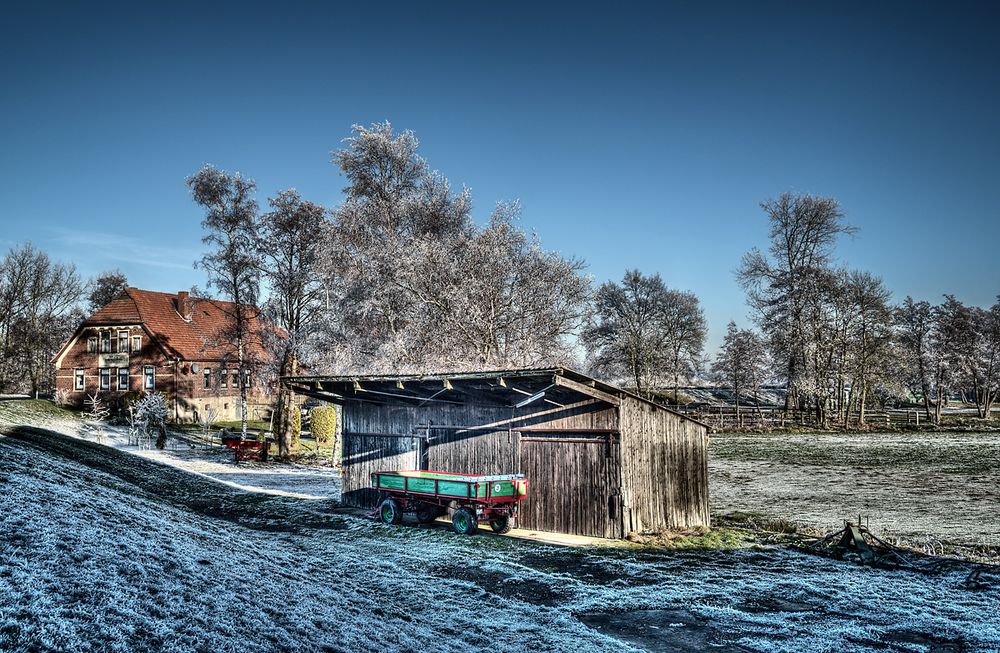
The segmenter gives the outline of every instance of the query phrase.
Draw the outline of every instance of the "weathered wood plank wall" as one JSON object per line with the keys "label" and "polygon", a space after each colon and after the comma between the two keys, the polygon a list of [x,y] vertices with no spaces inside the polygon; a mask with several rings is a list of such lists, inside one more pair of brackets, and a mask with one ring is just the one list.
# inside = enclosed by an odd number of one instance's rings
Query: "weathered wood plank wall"
{"label": "weathered wood plank wall", "polygon": [[622,487],[626,504],[624,512],[624,530],[640,532],[709,524],[707,452],[707,429],[697,423],[633,398],[626,398],[621,405],[621,425]]}

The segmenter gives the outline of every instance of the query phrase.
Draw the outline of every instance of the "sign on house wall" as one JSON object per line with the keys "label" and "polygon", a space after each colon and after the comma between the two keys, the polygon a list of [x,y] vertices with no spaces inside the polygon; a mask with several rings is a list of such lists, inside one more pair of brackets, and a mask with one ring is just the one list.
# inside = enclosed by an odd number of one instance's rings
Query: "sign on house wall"
{"label": "sign on house wall", "polygon": [[106,354],[100,354],[98,367],[128,367],[129,363],[129,353],[108,353]]}

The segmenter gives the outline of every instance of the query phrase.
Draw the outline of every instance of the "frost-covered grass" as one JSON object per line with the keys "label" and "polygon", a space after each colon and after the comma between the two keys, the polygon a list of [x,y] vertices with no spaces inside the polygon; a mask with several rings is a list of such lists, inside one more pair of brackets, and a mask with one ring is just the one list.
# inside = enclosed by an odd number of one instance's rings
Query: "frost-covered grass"
{"label": "frost-covered grass", "polygon": [[1000,651],[1000,589],[963,590],[962,575],[934,576],[872,570],[780,549],[675,552],[640,549],[563,549],[490,535],[459,537],[443,527],[385,526],[340,512],[334,502],[250,493],[110,448],[36,429],[19,428],[0,438],[0,651],[467,651],[471,650],[624,651],[651,642],[669,650],[796,651]]}
{"label": "frost-covered grass", "polygon": [[242,490],[307,498],[340,498],[340,479],[338,470],[329,467],[289,463],[274,463],[260,464],[252,462],[235,463],[233,452],[215,440],[213,446],[209,446],[198,432],[171,430],[165,450],[138,446],[129,443],[126,427],[87,421],[74,412],[45,401],[0,401],[0,432],[16,426],[41,426],[64,434],[105,445],[196,474],[201,475]]}
{"label": "frost-covered grass", "polygon": [[1000,433],[900,433],[892,434],[713,434],[709,451],[710,493],[714,516],[733,512],[762,513],[770,517],[828,529],[838,529],[846,518],[856,520],[860,512],[874,531],[887,535],[901,535],[911,540],[929,537],[972,545],[1000,545]]}
{"label": "frost-covered grass", "polygon": [[5,425],[19,425],[23,424],[40,425],[47,425],[66,422],[73,424],[79,423],[80,419],[79,413],[57,405],[47,400],[18,399],[0,401],[0,429]]}

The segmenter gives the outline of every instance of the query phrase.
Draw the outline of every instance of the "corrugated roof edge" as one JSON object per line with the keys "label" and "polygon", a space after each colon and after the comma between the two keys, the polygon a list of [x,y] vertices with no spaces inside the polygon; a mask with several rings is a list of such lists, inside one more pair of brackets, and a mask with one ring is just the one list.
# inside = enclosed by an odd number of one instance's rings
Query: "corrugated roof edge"
{"label": "corrugated roof edge", "polygon": [[281,381],[314,382],[318,381],[341,382],[361,381],[365,380],[382,382],[435,381],[490,378],[500,376],[516,378],[525,376],[560,375],[584,384],[591,385],[597,390],[610,394],[619,394],[643,402],[709,429],[708,425],[683,413],[611,384],[607,383],[571,368],[563,367],[546,367],[544,368],[521,368],[489,370],[472,372],[439,372],[404,374],[369,374],[335,375],[290,376],[281,377]]}

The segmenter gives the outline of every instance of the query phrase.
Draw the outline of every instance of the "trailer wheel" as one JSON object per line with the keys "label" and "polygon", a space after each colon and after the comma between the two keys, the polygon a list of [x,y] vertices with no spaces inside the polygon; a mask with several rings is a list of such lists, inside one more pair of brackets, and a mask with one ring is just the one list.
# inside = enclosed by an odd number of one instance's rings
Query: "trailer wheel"
{"label": "trailer wheel", "polygon": [[395,525],[401,523],[402,519],[402,510],[398,503],[392,498],[387,498],[380,504],[378,513],[380,519],[384,524],[391,525]]}
{"label": "trailer wheel", "polygon": [[456,510],[452,516],[452,523],[453,529],[456,533],[464,535],[471,535],[476,533],[478,529],[478,522],[474,512],[467,508],[462,507]]}
{"label": "trailer wheel", "polygon": [[513,521],[510,516],[504,515],[490,521],[490,526],[495,533],[502,534],[507,534],[513,527]]}
{"label": "trailer wheel", "polygon": [[423,504],[416,512],[416,516],[419,522],[423,524],[430,523],[434,521],[443,514],[441,507],[431,504]]}

